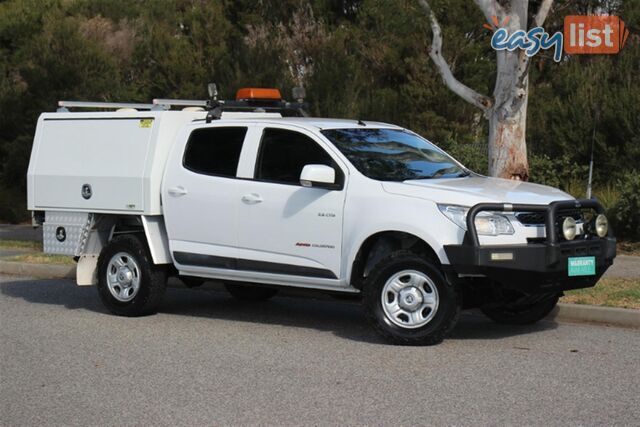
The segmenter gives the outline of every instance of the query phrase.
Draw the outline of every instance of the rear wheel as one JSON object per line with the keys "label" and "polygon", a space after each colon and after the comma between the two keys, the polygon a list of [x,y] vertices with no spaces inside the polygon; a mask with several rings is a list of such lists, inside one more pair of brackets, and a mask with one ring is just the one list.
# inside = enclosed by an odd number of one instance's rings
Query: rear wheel
{"label": "rear wheel", "polygon": [[363,302],[367,316],[378,333],[391,343],[407,345],[431,345],[439,343],[454,327],[459,315],[460,306],[455,288],[447,282],[438,268],[431,263],[413,253],[405,251],[396,251],[376,265],[365,282],[363,292]]}
{"label": "rear wheel", "polygon": [[269,299],[277,294],[278,290],[273,288],[265,287],[261,285],[257,285],[241,283],[225,283],[224,285],[227,290],[234,298],[245,301],[261,301]]}
{"label": "rear wheel", "polygon": [[497,323],[515,325],[523,325],[535,323],[547,316],[556,306],[559,300],[560,294],[545,295],[533,302],[528,302],[524,301],[519,304],[517,301],[496,307],[484,307],[481,310],[486,316]]}
{"label": "rear wheel", "polygon": [[166,267],[154,264],[144,242],[134,235],[122,235],[113,239],[102,251],[98,260],[98,290],[100,298],[107,309],[116,315],[127,316],[141,316],[155,313],[164,295],[166,287]]}

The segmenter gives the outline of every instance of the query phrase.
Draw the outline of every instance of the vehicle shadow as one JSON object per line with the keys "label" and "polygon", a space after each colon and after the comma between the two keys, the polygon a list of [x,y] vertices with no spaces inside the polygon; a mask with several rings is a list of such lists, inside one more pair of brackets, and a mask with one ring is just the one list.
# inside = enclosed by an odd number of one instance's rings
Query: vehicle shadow
{"label": "vehicle shadow", "polygon": [[[371,329],[364,316],[363,309],[357,301],[343,301],[316,294],[290,296],[285,293],[266,302],[245,302],[236,300],[225,292],[206,289],[188,289],[174,285],[168,288],[166,297],[159,311],[166,315],[192,316],[202,318],[313,329],[334,334],[342,338],[372,344],[387,344]],[[70,280],[27,280],[17,279],[0,283],[1,294],[6,297],[18,298],[31,303],[63,306],[71,310],[84,310],[103,315],[110,315],[99,300],[95,287],[78,287]],[[463,312],[459,322],[447,340],[497,340],[515,336],[555,329],[557,324],[551,321],[544,321],[534,325],[524,326],[497,325],[478,313],[472,312]]]}

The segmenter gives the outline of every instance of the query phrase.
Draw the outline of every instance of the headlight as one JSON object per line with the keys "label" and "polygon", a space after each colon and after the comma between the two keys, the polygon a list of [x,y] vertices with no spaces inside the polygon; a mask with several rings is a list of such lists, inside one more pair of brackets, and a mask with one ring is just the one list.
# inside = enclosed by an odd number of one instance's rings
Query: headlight
{"label": "headlight", "polygon": [[[509,220],[506,216],[500,214],[489,212],[480,212],[475,219],[476,232],[480,235],[488,235],[492,236],[503,235],[513,235],[515,231]],[[456,225],[467,231],[466,219],[469,208],[455,205],[440,205],[439,203],[438,207],[441,212]]]}
{"label": "headlight", "polygon": [[599,237],[604,237],[607,235],[608,229],[608,221],[605,215],[601,214],[598,214],[595,221],[595,226],[596,232]]}
{"label": "headlight", "polygon": [[576,226],[576,222],[574,218],[570,217],[566,217],[563,222],[562,225],[562,232],[565,239],[570,241],[574,239],[576,235],[577,231]]}

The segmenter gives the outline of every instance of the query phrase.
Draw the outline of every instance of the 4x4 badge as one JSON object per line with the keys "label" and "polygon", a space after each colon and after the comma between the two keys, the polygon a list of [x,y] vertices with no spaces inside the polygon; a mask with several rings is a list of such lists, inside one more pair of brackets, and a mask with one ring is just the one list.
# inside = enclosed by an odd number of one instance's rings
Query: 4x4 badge
{"label": "4x4 badge", "polygon": [[84,199],[88,199],[91,198],[92,194],[92,189],[90,184],[83,184],[82,187],[81,194]]}

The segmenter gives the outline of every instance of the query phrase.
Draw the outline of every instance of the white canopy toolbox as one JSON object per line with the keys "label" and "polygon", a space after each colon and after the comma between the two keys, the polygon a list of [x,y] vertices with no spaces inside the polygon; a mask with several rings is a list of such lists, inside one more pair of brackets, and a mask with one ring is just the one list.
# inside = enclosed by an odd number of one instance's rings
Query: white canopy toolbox
{"label": "white canopy toolbox", "polygon": [[130,110],[112,112],[72,112],[44,113],[39,117],[28,172],[28,209],[33,210],[155,215],[161,214],[160,189],[165,162],[176,135],[183,125],[196,119],[204,119],[206,113],[201,111],[141,111]]}

